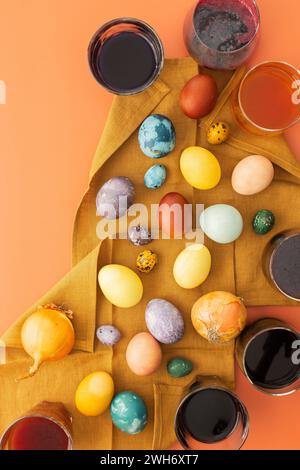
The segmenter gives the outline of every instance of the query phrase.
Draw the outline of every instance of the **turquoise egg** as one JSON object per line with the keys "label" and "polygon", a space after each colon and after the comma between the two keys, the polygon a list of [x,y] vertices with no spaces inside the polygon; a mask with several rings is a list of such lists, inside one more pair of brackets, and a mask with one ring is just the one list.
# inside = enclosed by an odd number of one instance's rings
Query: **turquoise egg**
{"label": "turquoise egg", "polygon": [[243,219],[239,211],[232,206],[225,204],[218,204],[209,207],[202,212],[200,216],[200,226],[204,233],[212,240],[218,243],[223,244],[231,243],[232,242],[239,238],[243,230]]}
{"label": "turquoise egg", "polygon": [[165,182],[167,173],[166,168],[164,165],[154,165],[147,170],[144,176],[144,182],[145,186],[149,189],[156,189],[161,187],[164,183]]}
{"label": "turquoise egg", "polygon": [[165,156],[174,150],[176,143],[176,134],[175,129],[170,119],[162,115],[156,114],[147,117],[140,127],[138,137],[140,147],[142,152],[147,156],[151,158],[160,158]]}
{"label": "turquoise egg", "polygon": [[144,400],[138,395],[130,391],[124,391],[115,396],[111,403],[110,410],[113,423],[121,431],[132,435],[140,433],[145,427],[147,423],[147,409]]}

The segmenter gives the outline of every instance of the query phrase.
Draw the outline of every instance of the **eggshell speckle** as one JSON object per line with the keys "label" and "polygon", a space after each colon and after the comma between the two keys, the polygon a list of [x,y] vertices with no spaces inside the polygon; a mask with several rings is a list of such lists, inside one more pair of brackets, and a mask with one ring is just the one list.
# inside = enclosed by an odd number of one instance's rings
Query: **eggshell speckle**
{"label": "eggshell speckle", "polygon": [[184,321],[181,312],[171,303],[163,299],[153,299],[147,304],[145,316],[147,326],[153,337],[163,344],[170,344],[175,343],[183,337],[184,331]]}
{"label": "eggshell speckle", "polygon": [[190,289],[200,286],[208,277],[211,267],[211,256],[208,248],[201,244],[192,244],[183,250],[176,258],[173,269],[173,273],[176,283],[183,288]]}
{"label": "eggshell speckle", "polygon": [[136,335],[132,338],[127,347],[126,353],[126,357],[127,363],[132,372],[137,375],[141,376],[145,376],[150,375],[156,371],[159,367],[162,359],[162,352],[159,344],[148,332],[144,332]]}
{"label": "eggshell speckle", "polygon": [[238,193],[242,195],[253,195],[266,189],[271,183],[274,177],[274,168],[271,162],[265,157],[258,155],[252,155],[241,160],[236,166],[232,174],[232,188]]}
{"label": "eggshell speckle", "polygon": [[224,204],[218,204],[209,207],[202,212],[200,218],[200,226],[204,233],[212,240],[221,244],[225,244],[233,242],[241,235],[243,228],[243,220],[239,211],[232,206]]}

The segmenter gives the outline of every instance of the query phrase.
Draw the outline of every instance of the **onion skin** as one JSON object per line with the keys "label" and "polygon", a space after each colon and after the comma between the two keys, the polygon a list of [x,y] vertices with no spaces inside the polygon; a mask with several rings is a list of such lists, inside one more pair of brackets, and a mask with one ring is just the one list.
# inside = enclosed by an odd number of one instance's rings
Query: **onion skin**
{"label": "onion skin", "polygon": [[241,299],[230,293],[221,291],[216,291],[205,295],[198,299],[193,306],[191,317],[193,325],[198,334],[207,340],[212,343],[226,343],[236,338],[242,331],[245,328],[247,316],[247,310]]}
{"label": "onion skin", "polygon": [[63,358],[70,353],[73,348],[75,340],[75,336],[73,326],[69,318],[72,318],[72,311],[66,311],[62,308],[51,304],[39,308],[24,321],[21,332],[21,340],[24,350],[33,358],[34,363],[30,368],[28,377],[33,376],[37,371],[42,363],[46,361],[55,361]]}

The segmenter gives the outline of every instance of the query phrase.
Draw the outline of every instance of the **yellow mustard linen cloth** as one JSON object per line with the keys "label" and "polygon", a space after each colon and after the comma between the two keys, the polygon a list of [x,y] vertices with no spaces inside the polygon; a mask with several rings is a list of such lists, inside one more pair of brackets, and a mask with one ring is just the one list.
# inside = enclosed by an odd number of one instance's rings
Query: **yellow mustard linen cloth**
{"label": "yellow mustard linen cloth", "polygon": [[[63,401],[73,416],[74,438],[74,449],[167,449],[175,439],[173,424],[176,408],[186,385],[190,383],[193,375],[179,379],[170,378],[165,369],[170,357],[181,356],[191,359],[194,365],[193,376],[210,375],[219,376],[228,387],[234,387],[234,343],[218,346],[211,345],[196,334],[190,323],[190,309],[195,300],[204,293],[214,290],[227,290],[242,296],[248,305],[294,305],[271,286],[263,273],[261,259],[263,251],[270,238],[280,231],[300,227],[300,208],[299,187],[300,167],[282,136],[267,138],[250,135],[236,125],[231,111],[230,96],[244,74],[244,68],[232,73],[211,72],[217,80],[220,94],[216,108],[207,118],[198,123],[185,117],[179,109],[179,93],[186,82],[199,71],[197,64],[189,58],[167,60],[161,78],[149,89],[142,94],[131,97],[116,97],[94,159],[90,176],[90,185],[79,207],[74,227],[72,270],[9,329],[2,338],[8,347],[8,364],[0,366],[1,405],[0,410],[0,431],[4,430],[9,423],[41,400]],[[190,203],[200,203],[206,206],[217,203],[229,203],[237,207],[244,217],[245,229],[241,238],[233,244],[221,245],[205,240],[212,254],[212,271],[206,282],[199,289],[183,290],[174,282],[172,268],[175,257],[186,246],[183,240],[154,240],[150,247],[159,255],[159,265],[152,273],[141,276],[144,284],[144,297],[139,305],[130,309],[120,309],[111,305],[101,293],[97,283],[97,273],[101,266],[110,263],[118,263],[133,267],[139,250],[126,240],[104,240],[101,244],[95,232],[99,219],[96,215],[95,198],[100,186],[112,176],[127,176],[134,182],[136,189],[136,201],[146,204],[157,203],[166,192],[177,191],[184,195]],[[75,312],[76,351],[62,361],[44,364],[36,376],[16,384],[14,379],[24,375],[31,361],[21,348],[20,330],[25,318],[39,305],[52,302],[65,305]],[[84,376],[96,370],[105,370],[112,373],[117,391],[133,390],[145,399],[149,413],[149,423],[143,432],[135,436],[128,436],[112,426],[109,411],[96,418],[88,418],[80,415],[74,404],[74,396],[77,385]],[[125,358],[126,346],[133,335],[146,329],[144,314],[147,301],[158,297],[171,301],[183,312],[186,326],[185,336],[179,343],[162,347],[164,355],[160,369],[150,377],[137,377],[128,368]],[[145,117],[152,113],[166,114],[173,121],[177,134],[177,144],[174,152],[162,160],[168,171],[168,179],[163,187],[154,191],[146,190],[143,184],[143,174],[154,163],[142,154],[138,146],[137,129]],[[222,179],[217,188],[209,191],[194,190],[182,178],[179,168],[179,161],[182,149],[196,144],[210,148],[219,159],[222,169]],[[275,163],[275,182],[263,193],[250,197],[240,196],[233,191],[230,182],[232,170],[238,161],[249,154],[263,154]],[[206,140],[206,129],[216,118],[230,122],[232,131],[230,141],[218,147],[210,147]],[[258,238],[253,232],[251,224],[254,213],[261,208],[273,210],[276,216],[276,227],[270,235]],[[113,323],[123,334],[122,340],[112,349],[94,342],[96,325]]]}

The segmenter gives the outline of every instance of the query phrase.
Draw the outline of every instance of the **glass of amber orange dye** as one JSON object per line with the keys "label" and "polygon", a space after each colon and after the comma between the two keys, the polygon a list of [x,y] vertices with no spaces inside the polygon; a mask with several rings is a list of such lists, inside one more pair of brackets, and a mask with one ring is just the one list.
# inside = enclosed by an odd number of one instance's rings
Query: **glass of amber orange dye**
{"label": "glass of amber orange dye", "polygon": [[256,66],[247,72],[233,96],[233,108],[237,120],[242,127],[251,132],[262,135],[275,135],[281,133],[298,122],[300,118],[300,74],[297,69],[285,62],[266,62]]}
{"label": "glass of amber orange dye", "polygon": [[0,440],[0,450],[72,450],[72,418],[62,403],[47,402],[45,401],[40,403],[12,423],[5,431]]}

